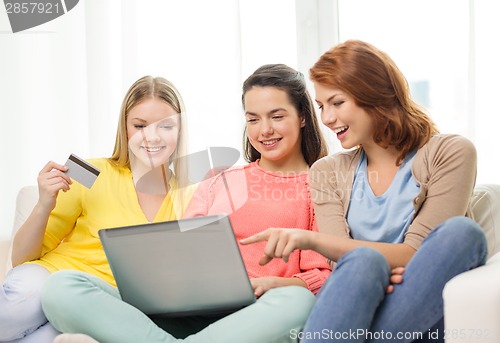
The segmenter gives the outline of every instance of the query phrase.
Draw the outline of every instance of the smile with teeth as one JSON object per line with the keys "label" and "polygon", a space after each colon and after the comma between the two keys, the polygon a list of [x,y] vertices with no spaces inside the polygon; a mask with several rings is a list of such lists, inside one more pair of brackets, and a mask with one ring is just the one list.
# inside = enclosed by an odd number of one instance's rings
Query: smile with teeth
{"label": "smile with teeth", "polygon": [[348,126],[343,126],[341,127],[340,127],[333,129],[333,132],[336,134],[338,134],[348,129],[350,127]]}
{"label": "smile with teeth", "polygon": [[262,141],[260,142],[264,145],[272,145],[276,143],[282,139],[280,138],[281,139],[276,139],[264,141]]}
{"label": "smile with teeth", "polygon": [[152,147],[144,146],[146,147],[142,147],[149,153],[157,152],[164,148],[165,147]]}

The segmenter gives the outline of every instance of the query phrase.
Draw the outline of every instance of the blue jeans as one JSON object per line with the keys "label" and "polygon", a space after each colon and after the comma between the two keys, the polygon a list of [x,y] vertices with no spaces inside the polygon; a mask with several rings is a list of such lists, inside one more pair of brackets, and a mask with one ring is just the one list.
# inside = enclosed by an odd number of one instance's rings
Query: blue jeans
{"label": "blue jeans", "polygon": [[442,335],[443,302],[442,293],[445,284],[456,275],[484,264],[487,256],[487,244],[483,231],[476,222],[464,217],[455,217],[446,221],[431,232],[406,267],[401,284],[396,285],[393,293],[385,294],[391,272],[385,257],[374,249],[363,247],[355,249],[346,254],[339,260],[336,268],[320,291],[317,301],[305,326],[301,343],[314,342],[443,342]]}
{"label": "blue jeans", "polygon": [[49,271],[40,265],[32,264],[24,264],[11,269],[7,275],[3,285],[0,289],[0,342],[33,343],[52,343],[55,337],[59,334],[47,320],[42,310],[40,295],[42,287],[46,280],[50,275]]}

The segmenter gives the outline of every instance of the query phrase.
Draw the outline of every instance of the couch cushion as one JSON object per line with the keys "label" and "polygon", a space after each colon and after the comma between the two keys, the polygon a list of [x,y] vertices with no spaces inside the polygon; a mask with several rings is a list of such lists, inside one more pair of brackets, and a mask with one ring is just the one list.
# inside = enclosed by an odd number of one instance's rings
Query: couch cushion
{"label": "couch cushion", "polygon": [[21,188],[18,193],[16,200],[16,210],[14,220],[13,235],[21,225],[25,222],[27,218],[31,213],[35,205],[38,200],[38,189],[36,185],[30,185]]}
{"label": "couch cushion", "polygon": [[38,187],[35,185],[29,185],[21,188],[18,193],[16,200],[16,208],[14,218],[14,222],[11,237],[11,243],[9,249],[7,263],[7,271],[12,267],[11,259],[12,245],[12,240],[16,232],[20,227],[26,220],[31,213],[38,200]]}
{"label": "couch cushion", "polygon": [[475,187],[471,202],[472,218],[484,229],[488,244],[488,257],[490,257],[500,250],[500,185],[492,184],[480,184]]}
{"label": "couch cushion", "polygon": [[[500,185],[492,184],[480,184],[475,187],[473,195],[470,201],[473,219],[484,229],[488,242],[489,257],[500,251]],[[12,234],[12,238],[17,230],[24,222],[31,212],[38,199],[38,189],[36,185],[22,187],[19,192],[16,201],[16,209]],[[10,258],[11,252],[9,250],[7,268],[10,269],[11,263]]]}
{"label": "couch cushion", "polygon": [[10,241],[8,240],[0,240],[0,283],[3,283],[3,280],[7,270],[7,264],[8,258],[8,254],[10,246]]}

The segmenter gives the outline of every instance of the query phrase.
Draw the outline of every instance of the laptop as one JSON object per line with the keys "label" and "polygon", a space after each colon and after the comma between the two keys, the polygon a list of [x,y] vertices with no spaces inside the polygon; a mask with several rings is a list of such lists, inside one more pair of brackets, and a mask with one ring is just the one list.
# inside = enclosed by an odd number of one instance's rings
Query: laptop
{"label": "laptop", "polygon": [[122,299],[151,317],[171,317],[211,314],[222,314],[234,312],[256,301],[229,218],[225,215],[217,215],[115,228],[100,229],[99,235],[112,272]]}

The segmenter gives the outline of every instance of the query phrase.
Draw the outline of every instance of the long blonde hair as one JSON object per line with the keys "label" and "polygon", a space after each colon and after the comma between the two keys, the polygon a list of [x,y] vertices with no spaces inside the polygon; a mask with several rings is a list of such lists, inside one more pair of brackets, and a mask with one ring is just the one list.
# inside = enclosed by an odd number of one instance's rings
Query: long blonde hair
{"label": "long blonde hair", "polygon": [[[128,145],[127,124],[127,117],[131,109],[142,101],[148,98],[156,98],[168,103],[179,115],[179,135],[176,149],[170,158],[177,183],[179,189],[184,189],[189,185],[187,156],[188,150],[187,141],[187,129],[184,118],[186,114],[185,107],[181,95],[173,84],[164,78],[160,77],[144,76],[137,80],[128,90],[122,102],[114,148],[112,156],[108,158],[109,162],[116,166],[130,168],[130,157]],[[182,208],[184,208],[185,200],[180,192],[180,197]]]}

